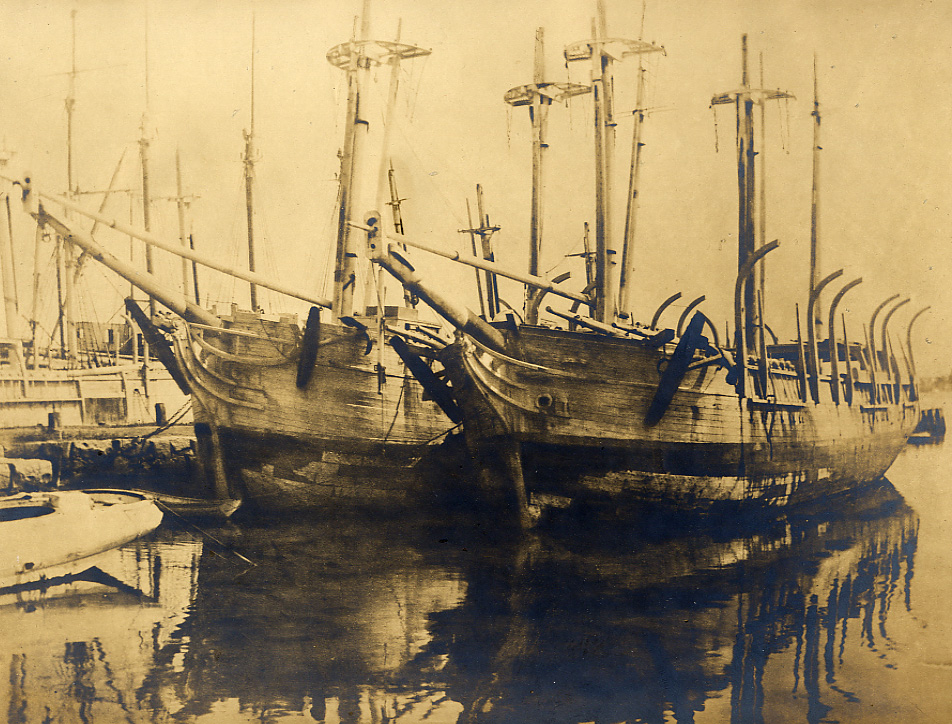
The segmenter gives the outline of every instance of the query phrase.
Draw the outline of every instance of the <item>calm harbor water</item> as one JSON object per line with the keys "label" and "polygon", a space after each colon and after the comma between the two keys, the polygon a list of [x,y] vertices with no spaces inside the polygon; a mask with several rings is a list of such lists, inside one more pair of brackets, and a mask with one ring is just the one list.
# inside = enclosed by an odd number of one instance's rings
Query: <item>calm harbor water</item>
{"label": "calm harbor water", "polygon": [[823,515],[733,530],[639,530],[587,526],[505,542],[492,534],[492,521],[461,523],[439,520],[244,521],[207,529],[216,540],[184,527],[163,529],[118,551],[102,568],[124,584],[83,583],[0,599],[0,709],[10,722],[434,722],[818,722],[946,722],[952,709],[952,447],[908,448],[889,473],[891,482]]}

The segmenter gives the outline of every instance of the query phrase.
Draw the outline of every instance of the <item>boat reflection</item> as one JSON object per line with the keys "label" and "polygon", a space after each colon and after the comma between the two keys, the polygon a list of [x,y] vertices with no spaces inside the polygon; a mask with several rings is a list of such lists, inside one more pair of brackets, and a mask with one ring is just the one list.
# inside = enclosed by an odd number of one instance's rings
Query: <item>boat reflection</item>
{"label": "boat reflection", "polygon": [[859,706],[864,693],[841,688],[838,676],[845,664],[852,668],[851,686],[857,686],[856,669],[890,667],[887,619],[893,605],[909,607],[918,519],[888,483],[851,500],[848,512],[822,519],[787,521],[768,531],[734,537],[724,532],[635,539],[631,537],[597,545],[575,538],[570,547],[538,542],[522,547],[509,563],[480,565],[469,574],[469,595],[463,606],[435,617],[432,643],[416,662],[422,669],[425,658],[444,658],[450,663],[443,669],[448,693],[465,707],[467,722],[695,722],[705,708],[714,711],[710,722],[827,721],[834,707]]}
{"label": "boat reflection", "polygon": [[228,543],[257,565],[238,574],[226,558],[209,556],[203,563],[199,592],[187,625],[193,637],[184,655],[185,669],[177,675],[177,686],[188,691],[189,703],[175,715],[202,721],[204,716],[227,715],[228,721],[275,720],[296,715],[319,721],[379,721],[379,707],[391,705],[396,696],[424,700],[431,694],[419,670],[409,674],[409,665],[429,641],[428,624],[434,612],[456,607],[463,601],[467,589],[459,566],[439,560],[440,543],[431,534],[400,521],[379,522],[353,518],[329,524],[325,521],[271,522],[233,530]]}
{"label": "boat reflection", "polygon": [[151,675],[155,663],[177,635],[197,591],[197,566],[202,548],[200,540],[181,534],[170,539],[164,532],[156,539],[135,541],[97,558],[99,576],[47,588],[12,592],[0,597],[0,662],[10,674],[0,679],[0,707],[11,724],[42,722],[138,721],[135,712],[143,707],[138,695]]}
{"label": "boat reflection", "polygon": [[[889,621],[910,611],[918,519],[887,483],[850,502],[847,513],[779,523],[757,531],[663,531],[653,535],[598,530],[598,534],[540,535],[517,542],[494,541],[477,526],[464,528],[427,521],[261,521],[214,531],[227,548],[179,531],[125,547],[111,574],[128,584],[119,588],[76,582],[71,590],[33,592],[0,604],[3,662],[10,676],[0,678],[0,704],[11,722],[121,721],[522,722],[847,721],[851,707],[861,707],[877,674],[893,666]],[[228,547],[255,561],[250,569]]]}

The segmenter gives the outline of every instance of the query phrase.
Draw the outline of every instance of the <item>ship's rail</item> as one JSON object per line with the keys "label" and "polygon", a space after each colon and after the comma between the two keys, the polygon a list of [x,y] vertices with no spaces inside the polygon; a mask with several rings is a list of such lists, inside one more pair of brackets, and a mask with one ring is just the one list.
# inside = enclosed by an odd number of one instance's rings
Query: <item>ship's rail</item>
{"label": "ship's rail", "polygon": [[[196,370],[197,357],[188,350],[181,350],[182,340],[177,340],[178,350],[176,357],[181,361],[183,370],[189,382],[193,387],[193,392],[199,392],[200,399],[203,394],[214,398],[226,404],[258,410],[264,410],[264,405],[239,399],[214,389],[212,385],[207,384],[206,377]],[[223,382],[231,387],[235,387],[234,383]]]}
{"label": "ship's rail", "polygon": [[288,363],[288,359],[283,356],[263,357],[265,356],[238,355],[228,352],[206,341],[203,337],[203,330],[208,329],[217,334],[222,333],[245,337],[249,337],[270,342],[269,338],[239,330],[231,330],[219,328],[212,328],[202,325],[200,329],[193,329],[197,325],[187,324],[189,338],[205,351],[226,361],[241,364],[265,366],[277,366]]}

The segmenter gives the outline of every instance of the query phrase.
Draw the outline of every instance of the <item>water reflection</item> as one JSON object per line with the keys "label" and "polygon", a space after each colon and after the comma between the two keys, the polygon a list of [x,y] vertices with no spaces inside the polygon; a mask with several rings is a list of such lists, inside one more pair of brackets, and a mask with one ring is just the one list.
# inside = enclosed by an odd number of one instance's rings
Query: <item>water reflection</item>
{"label": "water reflection", "polygon": [[103,722],[144,720],[142,693],[155,665],[186,618],[197,589],[197,574],[202,545],[196,540],[178,535],[173,541],[161,536],[150,542],[136,541],[99,559],[100,581],[79,581],[46,589],[6,594],[0,598],[0,662],[9,675],[0,679],[0,707],[10,723],[59,722]]}
{"label": "water reflection", "polygon": [[888,484],[857,499],[841,515],[787,521],[753,531],[689,531],[651,535],[604,529],[500,543],[477,526],[450,527],[429,521],[262,522],[217,530],[214,536],[258,564],[250,568],[218,543],[204,545],[192,533],[164,531],[158,539],[125,547],[111,573],[127,587],[84,584],[0,603],[1,654],[10,676],[0,678],[0,702],[11,722],[122,721],[537,722],[845,721],[864,704],[880,674],[897,665],[890,621],[909,612],[919,520]]}
{"label": "water reflection", "polygon": [[433,537],[394,521],[384,524],[352,519],[336,523],[288,522],[243,528],[229,539],[230,544],[258,565],[236,575],[235,566],[221,556],[203,563],[200,590],[187,625],[193,633],[180,679],[191,693],[187,714],[196,717],[220,711],[270,721],[297,712],[319,721],[379,721],[367,712],[392,700],[383,693],[407,691],[414,699],[423,700],[430,694],[419,671],[411,672],[407,666],[430,640],[428,625],[432,613],[459,605],[467,591],[460,567],[440,562]]}
{"label": "water reflection", "polygon": [[[730,722],[821,721],[835,704],[858,701],[860,695],[840,688],[837,675],[857,643],[877,653],[891,648],[886,619],[896,602],[908,608],[917,532],[917,516],[888,489],[881,489],[856,503],[852,514],[830,520],[788,522],[768,532],[734,538],[689,534],[673,540],[626,539],[627,553],[601,545],[580,552],[578,539],[570,547],[541,542],[522,548],[511,564],[478,566],[468,574],[470,595],[461,607],[435,616],[429,655],[445,657],[448,691],[467,711],[466,721],[497,722],[549,721],[568,722],[693,722],[712,697],[729,696]],[[791,649],[795,653],[782,675],[793,694],[773,717],[765,717],[764,682],[770,660]],[[850,624],[860,627],[860,636],[847,637]],[[877,665],[890,667],[888,656]]]}

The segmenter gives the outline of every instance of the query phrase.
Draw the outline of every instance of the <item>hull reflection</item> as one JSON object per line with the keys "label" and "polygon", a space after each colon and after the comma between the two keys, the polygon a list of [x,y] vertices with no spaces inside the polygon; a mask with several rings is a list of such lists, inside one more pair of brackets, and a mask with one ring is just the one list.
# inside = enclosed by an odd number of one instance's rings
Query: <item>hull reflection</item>
{"label": "hull reflection", "polygon": [[[181,531],[127,546],[107,570],[121,586],[76,581],[72,587],[22,593],[20,599],[0,601],[0,655],[9,675],[0,677],[0,708],[11,722],[133,721],[375,723],[494,722],[780,722],[861,721],[877,682],[898,662],[892,626],[909,622],[919,519],[887,483],[852,500],[847,512],[773,524],[769,529],[630,533],[632,526],[558,538],[541,535],[508,542],[495,540],[478,525],[462,528],[430,520],[255,521],[248,527],[222,526],[212,547]],[[229,547],[255,563],[249,568]]]}
{"label": "hull reflection", "polygon": [[[438,615],[433,628],[434,641],[414,664],[422,670],[428,660],[447,660],[442,679],[450,695],[464,706],[462,721],[499,722],[545,721],[556,722],[693,722],[706,707],[728,709],[730,722],[821,721],[835,707],[861,707],[862,695],[840,688],[838,677],[842,666],[890,667],[887,619],[893,606],[909,607],[918,519],[889,485],[853,501],[854,511],[833,519],[790,521],[770,531],[741,537],[696,535],[663,540],[627,540],[628,552],[598,547],[579,552],[540,541],[523,547],[506,563],[479,565],[468,576],[470,593],[462,607]],[[764,676],[767,672],[785,681],[792,696],[781,701],[765,696]]]}
{"label": "hull reflection", "polygon": [[0,707],[11,724],[39,722],[104,722],[145,720],[135,713],[143,707],[140,695],[149,680],[159,653],[168,647],[185,619],[196,589],[195,575],[202,542],[181,536],[176,540],[135,541],[96,561],[104,574],[98,578],[109,583],[84,580],[49,588],[16,592],[0,598],[0,663],[10,675],[0,678]]}
{"label": "hull reflection", "polygon": [[198,595],[187,625],[192,639],[183,654],[183,670],[171,676],[173,689],[188,691],[188,704],[175,715],[190,721],[222,713],[230,721],[279,721],[282,717],[331,722],[387,721],[399,712],[429,713],[426,721],[455,721],[461,708],[429,683],[429,673],[413,669],[413,663],[430,640],[429,623],[434,613],[459,606],[466,596],[467,585],[458,566],[440,560],[445,548],[431,533],[408,530],[408,524],[351,518],[328,524],[322,521],[268,523],[256,520],[251,527],[232,530],[231,546],[257,564],[236,578],[234,566],[224,558],[208,556],[203,562]]}

